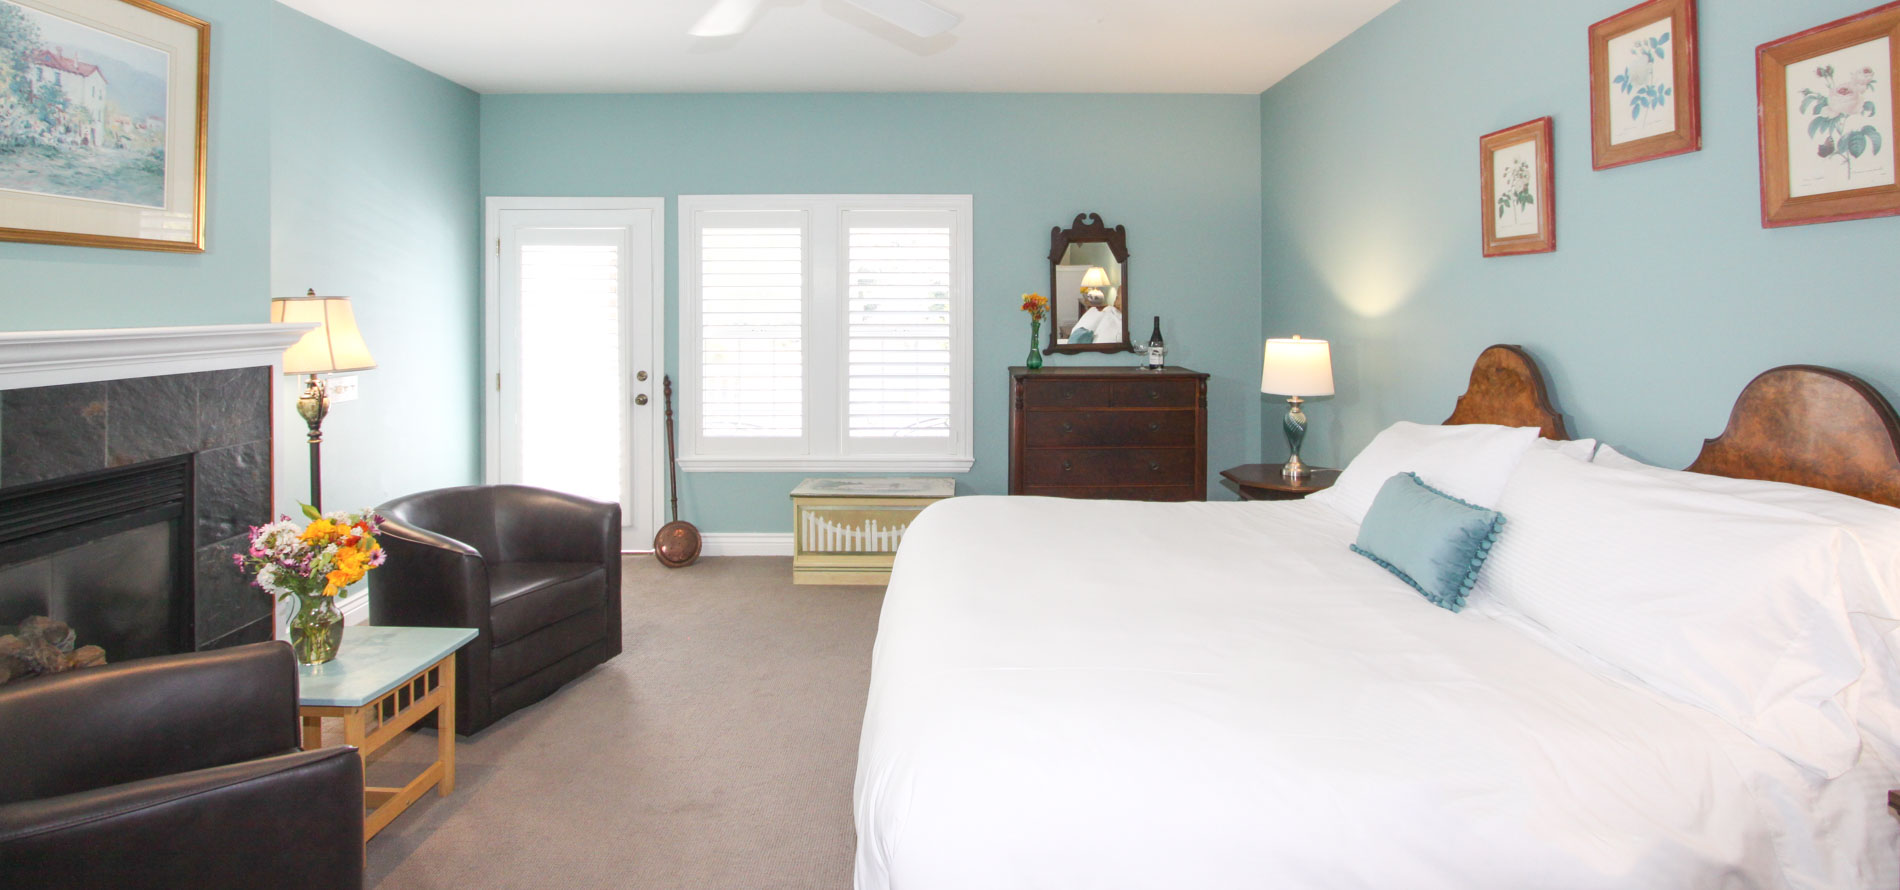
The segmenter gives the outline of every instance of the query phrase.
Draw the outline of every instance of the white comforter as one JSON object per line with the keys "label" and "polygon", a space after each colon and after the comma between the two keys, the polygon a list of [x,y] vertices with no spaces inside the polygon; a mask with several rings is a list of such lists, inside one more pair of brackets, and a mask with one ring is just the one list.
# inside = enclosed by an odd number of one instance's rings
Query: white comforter
{"label": "white comforter", "polygon": [[907,532],[883,609],[855,784],[858,890],[1007,890],[1011,888],[1489,888],[1894,887],[1897,830],[1883,803],[1892,772],[1871,760],[1831,783],[1811,776],[1707,714],[1633,686],[1505,616],[1441,611],[1347,546],[1356,528],[1326,506],[1306,503],[1143,503],[970,496],[931,506]]}

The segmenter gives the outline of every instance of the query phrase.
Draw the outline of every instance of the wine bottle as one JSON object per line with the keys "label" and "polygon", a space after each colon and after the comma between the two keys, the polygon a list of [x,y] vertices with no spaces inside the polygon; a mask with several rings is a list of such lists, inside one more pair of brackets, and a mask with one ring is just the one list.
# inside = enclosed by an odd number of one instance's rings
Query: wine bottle
{"label": "wine bottle", "polygon": [[1166,349],[1159,325],[1159,316],[1155,316],[1153,331],[1148,341],[1146,349],[1146,361],[1144,367],[1151,370],[1157,370],[1164,367]]}

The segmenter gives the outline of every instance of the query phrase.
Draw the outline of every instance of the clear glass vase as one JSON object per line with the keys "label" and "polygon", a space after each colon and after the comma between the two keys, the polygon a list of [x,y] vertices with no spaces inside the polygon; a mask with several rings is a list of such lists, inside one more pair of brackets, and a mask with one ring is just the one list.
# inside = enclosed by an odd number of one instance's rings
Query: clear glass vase
{"label": "clear glass vase", "polygon": [[320,664],[334,660],[339,650],[344,628],[344,620],[336,605],[334,597],[320,595],[296,596],[297,607],[290,619],[288,627],[289,639],[298,660],[301,664]]}

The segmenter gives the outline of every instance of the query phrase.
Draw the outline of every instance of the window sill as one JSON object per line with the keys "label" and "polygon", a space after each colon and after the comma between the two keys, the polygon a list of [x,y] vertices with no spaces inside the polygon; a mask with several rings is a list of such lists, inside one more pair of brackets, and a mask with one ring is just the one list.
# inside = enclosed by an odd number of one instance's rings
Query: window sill
{"label": "window sill", "polygon": [[678,459],[679,469],[685,472],[815,472],[838,473],[964,473],[971,469],[974,458],[934,455],[911,456],[789,457],[694,456]]}

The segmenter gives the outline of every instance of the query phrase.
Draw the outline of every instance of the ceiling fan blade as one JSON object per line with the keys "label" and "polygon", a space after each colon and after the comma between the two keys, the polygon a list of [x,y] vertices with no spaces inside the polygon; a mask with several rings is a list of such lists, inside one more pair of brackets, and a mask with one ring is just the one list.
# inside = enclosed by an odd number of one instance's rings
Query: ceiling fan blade
{"label": "ceiling fan blade", "polygon": [[766,0],[715,0],[711,7],[687,32],[693,37],[723,37],[741,34],[747,30]]}
{"label": "ceiling fan blade", "polygon": [[883,19],[900,28],[920,37],[934,37],[947,32],[962,20],[962,16],[944,9],[924,0],[847,0],[845,1]]}

